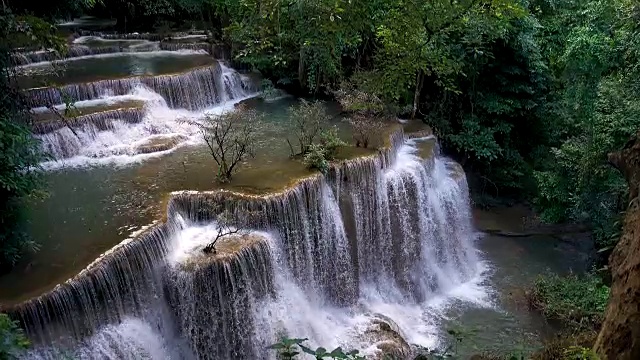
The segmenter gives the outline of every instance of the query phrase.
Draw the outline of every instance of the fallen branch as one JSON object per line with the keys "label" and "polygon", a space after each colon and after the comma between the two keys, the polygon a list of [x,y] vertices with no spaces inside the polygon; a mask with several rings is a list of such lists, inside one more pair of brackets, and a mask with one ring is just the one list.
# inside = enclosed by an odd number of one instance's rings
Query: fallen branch
{"label": "fallen branch", "polygon": [[66,117],[61,114],[60,113],[53,105],[49,105],[47,108],[54,114],[65,124],[67,128],[69,128],[74,135],[79,138],[79,136],[75,130],[71,125]]}

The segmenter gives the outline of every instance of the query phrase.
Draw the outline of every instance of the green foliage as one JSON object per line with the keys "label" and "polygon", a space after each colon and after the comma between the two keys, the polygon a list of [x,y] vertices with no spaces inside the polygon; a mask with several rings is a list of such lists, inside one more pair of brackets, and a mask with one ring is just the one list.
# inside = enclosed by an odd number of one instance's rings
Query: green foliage
{"label": "green foliage", "polygon": [[[315,349],[310,348],[303,344],[309,339],[303,338],[291,338],[283,337],[280,341],[267,348],[278,351],[278,358],[284,360],[289,360],[298,359],[305,354],[310,355],[319,360],[326,359],[363,360],[367,358],[365,355],[360,354],[359,350],[354,350],[346,352],[340,347],[330,351],[323,347],[319,347]],[[440,349],[426,349],[414,344],[414,360],[433,360],[456,359],[465,359],[467,358],[458,354],[458,346],[464,342],[475,336],[478,331],[461,328],[453,328],[446,331],[451,341],[447,347]],[[525,360],[526,357],[518,352],[507,355],[476,355],[471,358],[475,359],[496,360]],[[381,354],[383,360],[399,360],[397,357],[386,354]],[[567,355],[571,350],[571,354],[578,354],[579,347],[567,348]],[[576,357],[567,357],[566,360],[573,359],[585,359],[596,360],[596,358],[584,357]],[[585,353],[588,353],[585,348]]]}
{"label": "green foliage", "polygon": [[261,97],[264,99],[272,99],[277,97],[281,95],[282,93],[276,88],[275,87],[272,81],[268,79],[263,79],[260,86]]}
{"label": "green foliage", "polygon": [[325,104],[319,101],[309,102],[302,99],[298,105],[294,106],[290,109],[290,115],[294,124],[294,129],[298,144],[298,152],[287,138],[290,147],[292,156],[303,156],[303,163],[310,169],[317,169],[324,173],[329,170],[329,161],[335,157],[337,149],[341,146],[347,145],[339,138],[337,127],[325,128],[331,119],[331,115],[327,114]]}
{"label": "green foliage", "polygon": [[51,26],[40,19],[32,17],[17,17],[7,8],[3,7],[0,11],[0,69],[0,148],[0,268],[5,269],[15,264],[26,251],[34,250],[36,246],[20,229],[23,201],[28,197],[38,194],[39,184],[39,164],[42,159],[38,143],[31,135],[28,124],[29,120],[28,109],[23,102],[22,95],[13,82],[13,70],[10,57],[13,46],[22,46],[35,47],[44,46],[56,48],[59,43],[51,30]]}
{"label": "green foliage", "polygon": [[303,163],[310,169],[315,169],[319,170],[324,173],[328,172],[329,164],[327,150],[321,145],[317,144],[313,144],[308,147],[307,153],[303,156]]}
{"label": "green foliage", "polygon": [[312,144],[307,148],[307,152],[304,154],[303,163],[310,169],[317,169],[324,173],[328,172],[329,166],[329,161],[334,159],[338,148],[347,145],[338,137],[338,131],[336,127],[333,127],[321,132],[319,137],[321,141],[317,144]]}
{"label": "green foliage", "polygon": [[5,314],[0,313],[0,359],[5,360],[17,359],[21,353],[25,349],[29,347],[30,343],[22,330],[19,326],[17,322],[13,321]]}
{"label": "green foliage", "polygon": [[339,147],[347,145],[346,143],[339,138],[338,132],[338,128],[335,126],[329,128],[322,131],[320,135],[320,144],[324,150],[327,160],[333,160]]}
{"label": "green foliage", "polygon": [[593,349],[580,346],[572,346],[565,350],[563,360],[599,360],[599,356],[598,356]]}
{"label": "green foliage", "polygon": [[601,279],[594,275],[588,275],[580,277],[574,275],[562,276],[551,274],[537,278],[532,290],[528,295],[532,306],[540,310],[546,317],[559,320],[571,325],[575,328],[591,328],[599,326],[602,320],[609,298],[610,289],[602,283]]}
{"label": "green foliage", "polygon": [[314,350],[304,345],[304,342],[309,339],[296,338],[292,339],[284,337],[279,342],[268,347],[270,349],[277,350],[279,355],[282,360],[289,360],[296,359],[298,355],[305,353],[310,355],[319,360],[323,359],[346,360],[364,360],[366,357],[359,355],[359,350],[353,350],[346,353],[339,347],[331,351],[329,351],[322,347],[319,347]]}
{"label": "green foliage", "polygon": [[534,174],[540,190],[536,202],[546,221],[580,221],[592,225],[596,241],[600,248],[609,248],[618,239],[620,214],[626,207],[626,185],[621,175],[607,164],[606,155],[622,147],[632,134],[640,129],[640,100],[636,97],[640,86],[638,82],[640,59],[640,44],[637,23],[633,15],[637,10],[637,5],[624,1],[587,0],[563,4],[553,11],[540,14],[555,39],[554,44],[547,49],[556,81],[556,89],[553,95],[556,101],[551,115],[556,117],[554,139],[555,145],[546,161]]}
{"label": "green foliage", "polygon": [[365,40],[366,33],[370,32],[370,15],[376,11],[374,2],[357,2],[344,0],[334,1],[325,0],[307,1],[257,0],[246,0],[226,7],[231,23],[226,29],[226,34],[237,46],[236,56],[238,60],[248,64],[268,75],[277,79],[286,78],[294,78],[305,88],[315,93],[324,85],[336,82],[343,76],[343,56],[354,56],[358,48]]}

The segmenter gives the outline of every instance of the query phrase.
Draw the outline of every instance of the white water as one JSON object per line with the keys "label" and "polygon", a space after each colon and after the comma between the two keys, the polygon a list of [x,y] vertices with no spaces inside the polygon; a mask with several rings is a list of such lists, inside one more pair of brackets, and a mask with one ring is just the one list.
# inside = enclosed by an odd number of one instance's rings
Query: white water
{"label": "white water", "polygon": [[[129,94],[113,96],[114,95],[104,95],[99,98],[90,100],[84,100],[75,102],[74,105],[77,108],[85,108],[103,106],[108,106],[120,103],[131,101],[153,102],[156,101],[161,100],[161,96],[145,87],[140,86],[133,89]],[[39,114],[46,113],[50,111],[47,107],[36,107],[31,109],[32,112]],[[64,111],[67,105],[63,104],[59,104],[54,107],[60,111]]]}
{"label": "white water", "polygon": [[[373,342],[362,335],[371,325],[373,319],[382,319],[397,326],[399,334],[409,343],[429,348],[440,347],[443,334],[439,325],[444,318],[445,311],[453,302],[462,301],[485,307],[491,306],[489,291],[483,283],[487,267],[476,256],[474,245],[474,234],[471,228],[463,228],[460,233],[441,239],[446,243],[467,248],[450,249],[439,256],[434,253],[436,238],[424,230],[416,241],[422,245],[422,257],[415,268],[410,270],[422,289],[431,289],[431,276],[437,279],[436,291],[424,290],[430,294],[425,301],[416,303],[404,294],[405,290],[397,286],[390,275],[386,274],[372,282],[365,278],[360,278],[360,290],[357,305],[346,308],[327,306],[322,293],[302,289],[296,277],[284,263],[286,255],[282,253],[282,246],[274,234],[265,234],[269,239],[276,265],[275,273],[276,299],[266,299],[256,307],[260,310],[255,315],[255,322],[259,325],[255,335],[267,346],[283,332],[295,337],[308,337],[310,345],[331,348],[341,346],[346,349],[360,349],[371,355],[377,351]],[[448,209],[443,204],[448,202],[453,206],[469,207],[460,201],[459,184],[448,175],[443,159],[436,159],[434,169],[428,173],[423,160],[417,156],[416,140],[410,140],[399,151],[394,165],[384,173],[384,180],[392,191],[409,176],[420,185],[418,213],[422,214],[420,228],[427,230],[438,228],[429,223],[438,221],[444,228],[449,228],[442,210]],[[338,205],[331,193],[324,193],[323,202],[329,211],[334,213],[336,227],[342,227]],[[454,257],[463,252],[467,253],[464,259]],[[343,230],[337,232],[338,238],[344,234]],[[469,219],[455,219],[463,223]],[[414,240],[407,236],[404,240]]]}
{"label": "white water", "polygon": [[136,43],[150,43],[150,41],[142,39],[106,39],[102,37],[96,36],[81,36],[73,40],[74,45],[75,44],[84,44],[84,43],[97,41],[102,42],[130,42],[135,44]]}
{"label": "white water", "polygon": [[[358,301],[353,305],[344,307],[332,305],[320,286],[301,283],[301,279],[314,279],[313,274],[295,274],[288,264],[284,246],[276,233],[256,232],[268,241],[273,262],[275,296],[257,300],[252,316],[255,329],[252,336],[257,353],[283,335],[309,338],[308,345],[330,348],[361,349],[365,354],[372,355],[378,352],[376,345],[389,340],[363,335],[373,327],[374,321],[383,321],[389,324],[410,344],[417,344],[427,348],[442,346],[443,330],[440,325],[445,318],[445,312],[453,303],[462,301],[484,307],[492,306],[489,297],[489,290],[484,283],[487,267],[478,258],[474,245],[475,235],[469,223],[468,203],[461,197],[459,180],[453,179],[447,167],[447,160],[437,158],[431,170],[418,155],[417,144],[421,139],[407,141],[399,150],[394,164],[382,174],[383,183],[380,190],[389,189],[388,202],[400,199],[407,194],[397,194],[405,181],[418,184],[419,207],[421,231],[416,239],[406,234],[404,241],[415,241],[422,247],[421,256],[415,267],[409,269],[419,290],[428,294],[425,300],[417,302],[392,280],[393,275],[379,273],[378,279],[360,278]],[[320,242],[335,242],[324,246],[329,252],[320,256],[330,259],[333,265],[339,267],[349,253],[347,240],[338,202],[328,184],[324,180],[321,189],[321,202],[320,217],[328,217],[320,223],[334,225],[321,229]],[[176,236],[173,243],[175,247],[168,264],[181,263],[193,256],[210,241],[216,230],[215,224],[188,226]],[[445,222],[453,220],[459,222],[457,230]],[[311,263],[320,261],[323,266],[331,266],[319,259],[308,258]],[[438,236],[429,231],[441,231]],[[451,218],[451,213],[461,214]],[[437,255],[436,247],[442,247]],[[348,273],[354,269],[342,269]],[[357,245],[372,246],[368,243]]]}
{"label": "white water", "polygon": [[[243,81],[247,81],[239,74],[229,68],[222,66],[222,75],[218,81],[219,92],[222,96],[221,102],[215,106],[199,111],[190,111],[182,109],[171,109],[160,95],[142,85],[137,86],[131,93],[121,96],[105,96],[100,99],[76,102],[76,107],[85,107],[110,104],[130,100],[145,101],[145,115],[142,122],[133,124],[122,121],[114,121],[112,129],[100,132],[93,124],[87,124],[80,128],[75,129],[77,136],[67,127],[45,134],[35,136],[41,140],[45,152],[51,155],[53,160],[42,163],[43,169],[52,170],[63,168],[112,165],[121,166],[136,163],[168,154],[181,146],[198,144],[202,142],[197,126],[192,123],[208,115],[217,115],[233,110],[234,105],[255,95],[244,90]],[[178,144],[170,149],[149,153],[140,153],[137,148],[155,139],[171,137],[177,139]],[[34,112],[47,112],[47,108],[34,108]],[[65,105],[58,105],[58,110],[63,110]]]}
{"label": "white water", "polygon": [[[475,233],[471,225],[466,185],[463,175],[452,172],[448,160],[441,158],[424,160],[418,156],[419,139],[407,141],[397,149],[392,164],[371,177],[380,193],[369,193],[365,184],[343,185],[342,196],[352,193],[356,228],[363,229],[381,224],[387,215],[389,230],[373,234],[381,238],[358,237],[355,244],[349,241],[337,196],[327,180],[322,178],[304,191],[294,193],[300,208],[278,201],[273,202],[284,207],[284,217],[276,223],[301,234],[295,239],[303,250],[284,244],[279,231],[253,230],[268,243],[268,250],[238,259],[245,273],[238,273],[229,264],[224,267],[225,284],[220,285],[218,276],[197,277],[201,270],[185,270],[176,265],[192,260],[218,232],[214,223],[194,223],[184,220],[180,212],[169,213],[170,222],[175,230],[168,239],[170,249],[163,266],[171,277],[158,277],[178,294],[178,299],[167,300],[162,293],[140,293],[149,301],[140,316],[132,316],[124,308],[117,311],[125,317],[117,324],[92,323],[97,332],[74,346],[68,352],[78,359],[144,359],[247,358],[229,355],[240,345],[244,355],[254,354],[252,358],[275,358],[275,353],[264,349],[283,335],[309,338],[308,345],[330,348],[359,349],[369,355],[377,354],[380,343],[406,349],[406,343],[431,348],[442,347],[445,335],[442,325],[447,309],[460,302],[482,307],[491,307],[490,290],[485,283],[487,267],[479,258],[475,245]],[[358,254],[391,257],[389,264],[378,263],[379,271],[370,271],[364,258],[357,259],[361,271],[356,272],[349,255],[351,246],[358,246]],[[40,347],[29,353],[28,358],[52,359],[57,352],[53,347]],[[252,282],[269,279],[271,289],[264,295],[252,290]],[[290,263],[293,252],[309,254],[306,267]],[[401,340],[379,330],[379,322],[385,323],[398,334]],[[373,196],[380,211],[371,212],[363,197]],[[121,276],[104,267],[105,278]],[[286,221],[291,216],[301,216],[302,224]],[[248,270],[260,268],[257,262],[269,267],[261,273]],[[415,253],[398,253],[394,246],[411,250]],[[340,297],[353,292],[354,301]],[[397,229],[392,228],[395,221],[402,225]]]}

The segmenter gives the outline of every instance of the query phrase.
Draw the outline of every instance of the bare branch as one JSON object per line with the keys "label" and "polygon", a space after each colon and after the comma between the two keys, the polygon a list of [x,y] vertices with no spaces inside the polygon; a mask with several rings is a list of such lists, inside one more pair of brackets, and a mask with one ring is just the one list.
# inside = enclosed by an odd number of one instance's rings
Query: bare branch
{"label": "bare branch", "polygon": [[64,116],[56,109],[54,105],[48,105],[47,108],[60,119],[71,132],[78,138],[79,136],[75,130],[71,125],[66,117]]}
{"label": "bare branch", "polygon": [[248,227],[255,222],[254,220],[258,218],[259,212],[236,208],[232,210],[222,210],[223,205],[219,203],[212,203],[212,211],[218,215],[215,216],[216,232],[216,237],[202,250],[206,253],[216,253],[215,247],[219,240],[225,237],[236,235],[244,236],[249,233]]}
{"label": "bare branch", "polygon": [[323,124],[328,123],[331,117],[326,112],[324,104],[320,101],[310,102],[302,99],[299,105],[290,108],[290,115],[294,123],[294,129],[300,148],[299,153],[295,154],[289,140],[287,140],[292,150],[292,155],[303,155],[307,153],[308,149],[318,138],[323,129]]}
{"label": "bare branch", "polygon": [[381,117],[370,116],[363,114],[353,114],[348,120],[353,129],[353,137],[357,147],[361,147],[368,148],[373,138],[379,135],[385,126],[385,120]]}
{"label": "bare branch", "polygon": [[248,158],[253,157],[255,153],[254,148],[257,134],[257,130],[260,126],[263,117],[254,110],[248,110],[240,108],[235,111],[221,115],[205,118],[204,123],[197,124],[204,139],[214,160],[218,166],[218,172],[217,177],[219,182],[226,182],[230,181],[233,173],[237,168],[240,163]]}

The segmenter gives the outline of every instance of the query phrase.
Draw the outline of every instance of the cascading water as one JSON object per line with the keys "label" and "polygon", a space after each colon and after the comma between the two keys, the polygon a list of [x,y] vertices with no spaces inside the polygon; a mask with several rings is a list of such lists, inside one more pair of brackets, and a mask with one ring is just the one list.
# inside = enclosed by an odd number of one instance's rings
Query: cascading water
{"label": "cascading water", "polygon": [[33,133],[43,135],[60,129],[66,126],[70,126],[74,128],[81,128],[86,125],[93,124],[98,131],[112,130],[114,121],[120,120],[132,124],[142,121],[144,114],[143,108],[123,108],[85,115],[74,118],[68,119],[66,123],[59,120],[40,121],[32,124],[32,129]]}
{"label": "cascading water", "polygon": [[204,42],[190,43],[180,43],[160,42],[159,47],[162,50],[172,51],[187,50],[203,50],[211,54],[210,48],[211,50],[212,45],[208,43]]}
{"label": "cascading water", "polygon": [[[160,155],[184,143],[194,143],[198,141],[198,127],[192,123],[202,118],[206,113],[223,110],[253,95],[253,86],[249,79],[220,64],[216,67],[217,71],[205,71],[205,76],[193,78],[189,77],[174,79],[170,75],[147,79],[153,88],[158,89],[158,94],[145,85],[139,83],[125,96],[144,101],[145,108],[112,110],[86,115],[63,122],[59,120],[41,122],[34,124],[35,135],[41,142],[44,151],[55,159],[44,164],[44,168],[58,168],[64,166],[76,166],[88,164],[103,164],[136,162],[147,157]],[[197,94],[202,99],[199,112],[172,108],[169,103],[178,103],[190,86],[194,87],[191,91],[204,87],[208,88],[209,94]],[[111,96],[104,99],[105,104],[118,97]]]}
{"label": "cascading water", "polygon": [[[70,46],[64,54],[49,50],[44,50],[28,52],[16,52],[11,55],[12,62],[17,66],[34,66],[43,64],[49,62],[86,57],[93,55],[106,54],[113,54],[117,53],[155,51],[160,49],[159,43],[155,42],[142,42],[126,46],[113,45],[95,46],[85,46],[80,42]],[[207,48],[199,47],[183,47],[185,48],[167,49],[162,50],[172,50],[172,51],[184,49],[197,50],[202,50],[207,51]]]}
{"label": "cascading water", "polygon": [[[410,343],[430,347],[439,345],[438,320],[448,299],[485,302],[485,290],[479,285],[482,264],[477,257],[470,217],[466,180],[455,164],[436,155],[423,159],[419,151],[422,142],[434,139],[404,139],[401,133],[394,135],[391,149],[380,154],[335,165],[328,176],[317,175],[303,180],[284,192],[263,197],[221,192],[208,193],[182,192],[173,194],[168,211],[168,224],[159,225],[112,251],[75,278],[46,295],[13,309],[12,316],[23,321],[28,333],[40,344],[29,356],[53,359],[61,347],[78,358],[129,358],[142,357],[188,359],[258,359],[275,357],[264,348],[282,335],[310,338],[311,345],[355,347],[375,356],[382,349],[402,357],[410,356]],[[206,256],[199,250],[216,235],[215,216],[222,208],[254,213],[244,226],[253,230],[249,238],[227,246],[220,245],[217,255]]]}
{"label": "cascading water", "polygon": [[19,66],[35,63],[55,60],[59,58],[58,54],[54,51],[40,50],[39,51],[21,52],[15,52],[11,54],[11,60],[14,65]]}
{"label": "cascading water", "polygon": [[82,101],[95,99],[105,96],[120,96],[131,92],[137,87],[143,85],[161,95],[166,101],[169,107],[193,110],[202,110],[234,98],[232,94],[222,91],[220,83],[227,80],[231,75],[238,78],[240,89],[230,89],[230,90],[248,95],[256,91],[255,87],[249,79],[230,70],[220,63],[195,69],[183,73],[170,75],[130,77],[130,78],[104,80],[94,82],[66,85],[58,88],[38,88],[27,90],[27,97],[29,104],[33,107],[40,107],[64,103],[62,94],[66,94],[76,101]]}

